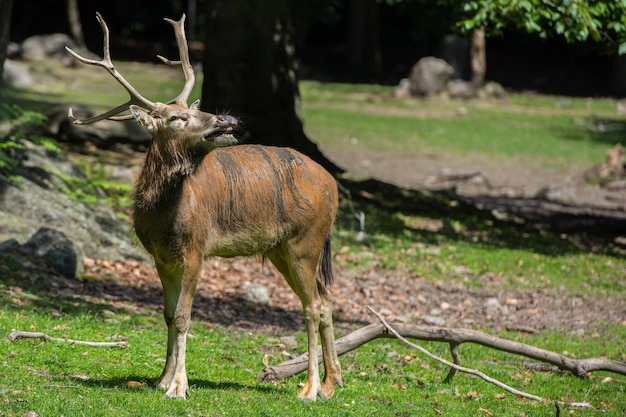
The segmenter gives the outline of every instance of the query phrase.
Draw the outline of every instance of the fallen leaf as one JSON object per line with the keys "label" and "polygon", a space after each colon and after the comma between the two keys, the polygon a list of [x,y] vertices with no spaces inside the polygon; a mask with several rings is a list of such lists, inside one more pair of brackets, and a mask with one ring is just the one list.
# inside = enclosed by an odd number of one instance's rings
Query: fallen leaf
{"label": "fallen leaf", "polygon": [[478,410],[479,412],[483,413],[488,416],[492,417],[494,414],[494,413],[485,408],[479,407]]}
{"label": "fallen leaf", "polygon": [[126,386],[130,388],[135,388],[142,387],[144,384],[142,382],[131,380],[132,381],[127,381]]}
{"label": "fallen leaf", "polygon": [[476,397],[478,396],[478,392],[476,391],[471,391],[467,393],[466,396],[467,399],[471,399]]}

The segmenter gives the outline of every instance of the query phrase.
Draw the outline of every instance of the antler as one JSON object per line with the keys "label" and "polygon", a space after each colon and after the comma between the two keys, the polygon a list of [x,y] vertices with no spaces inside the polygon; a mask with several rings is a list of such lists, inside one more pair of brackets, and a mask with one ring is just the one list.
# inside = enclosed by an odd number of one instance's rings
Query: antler
{"label": "antler", "polygon": [[102,29],[104,36],[103,44],[104,52],[103,59],[99,61],[86,58],[80,55],[67,46],[65,48],[74,58],[86,64],[93,65],[105,68],[127,91],[131,98],[125,103],[117,106],[104,113],[85,119],[80,120],[74,117],[71,107],[68,112],[68,117],[72,123],[79,124],[87,124],[106,119],[115,120],[124,120],[131,119],[132,115],[115,117],[118,114],[128,109],[131,104],[140,105],[147,108],[154,108],[155,103],[143,97],[115,68],[110,57],[109,34],[109,30],[104,20],[98,11],[96,17]]}
{"label": "antler", "polygon": [[181,19],[177,21],[167,18],[163,19],[171,24],[174,28],[180,59],[179,61],[172,61],[160,55],[156,55],[161,61],[168,65],[176,65],[181,64],[185,78],[185,84],[183,89],[177,97],[167,103],[175,103],[187,105],[188,100],[195,83],[195,76],[193,68],[190,62],[188,46],[185,34],[184,25],[186,15],[182,14]]}

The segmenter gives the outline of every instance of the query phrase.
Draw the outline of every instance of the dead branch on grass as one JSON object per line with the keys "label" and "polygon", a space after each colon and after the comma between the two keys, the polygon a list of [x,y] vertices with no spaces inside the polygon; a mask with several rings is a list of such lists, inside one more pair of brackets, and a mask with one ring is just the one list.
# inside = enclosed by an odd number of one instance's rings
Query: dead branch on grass
{"label": "dead branch on grass", "polygon": [[[626,363],[603,358],[571,359],[553,352],[524,344],[493,336],[477,331],[469,329],[449,328],[398,323],[392,323],[393,328],[403,337],[426,341],[444,342],[449,344],[454,364],[460,364],[460,358],[457,348],[461,343],[475,343],[487,347],[530,358],[553,365],[564,371],[568,371],[577,376],[583,378],[590,372],[597,371],[607,371],[626,376]],[[372,323],[336,340],[336,349],[339,356],[351,351],[372,340],[380,338],[395,338],[382,323]],[[266,366],[258,377],[258,381],[274,381],[281,380],[301,372],[307,369],[307,353],[300,356],[273,366]],[[452,368],[445,381],[450,381],[454,374]]]}
{"label": "dead branch on grass", "polygon": [[[432,359],[444,364],[453,369],[477,376],[490,383],[513,394],[545,403],[548,399],[518,390],[484,374],[476,369],[466,368],[450,362],[433,354],[426,349],[409,341],[402,336],[392,327],[388,323],[379,313],[372,308],[368,306],[369,311],[376,316],[391,334],[411,348],[416,349],[423,353]],[[595,409],[588,402],[564,402],[555,400],[554,402],[558,416],[560,412],[560,405],[578,409],[591,410]]]}
{"label": "dead branch on grass", "polygon": [[84,345],[94,347],[115,347],[124,348],[128,347],[128,342],[123,341],[111,342],[97,342],[74,340],[66,338],[58,338],[52,337],[44,333],[39,332],[13,331],[8,335],[8,339],[11,343],[18,339],[29,338],[41,339],[47,341],[60,342],[64,342],[79,345]]}
{"label": "dead branch on grass", "polygon": [[[626,376],[626,363],[602,358],[571,359],[551,351],[504,339],[469,329],[454,329],[441,327],[414,325],[399,323],[388,324],[378,313],[368,307],[379,319],[382,323],[373,323],[336,340],[337,355],[342,355],[355,349],[372,340],[380,338],[397,338],[410,346],[418,349],[430,357],[443,363],[451,368],[444,382],[449,382],[457,370],[478,376],[514,394],[539,401],[545,401],[544,398],[519,391],[487,376],[477,371],[460,366],[460,357],[458,353],[458,346],[463,343],[474,343],[487,347],[530,358],[553,365],[576,376],[583,378],[590,372],[597,371],[607,371]],[[308,353],[273,366],[266,366],[258,376],[258,381],[277,381],[299,373],[307,369]],[[454,363],[438,358],[419,346],[410,342],[405,338],[449,343]],[[560,405],[581,409],[593,409],[589,403],[559,403]],[[323,362],[320,354],[318,361]]]}

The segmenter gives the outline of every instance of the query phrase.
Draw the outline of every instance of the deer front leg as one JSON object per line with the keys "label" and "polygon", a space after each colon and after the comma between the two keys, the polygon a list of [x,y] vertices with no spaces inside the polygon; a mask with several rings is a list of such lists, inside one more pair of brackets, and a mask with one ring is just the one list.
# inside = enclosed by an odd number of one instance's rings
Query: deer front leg
{"label": "deer front leg", "polygon": [[315,401],[318,396],[323,397],[319,375],[318,360],[318,332],[320,320],[319,310],[312,300],[307,302],[303,302],[304,318],[308,339],[308,370],[307,379],[304,386],[298,396],[298,398],[304,401]]}
{"label": "deer front leg", "polygon": [[168,330],[166,363],[162,373],[157,383],[158,387],[165,390],[164,398],[186,398],[189,394],[189,389],[185,361],[187,333],[191,322],[191,308],[201,266],[201,258],[190,264],[188,256],[183,267],[169,267],[165,265],[157,265],[164,292],[164,315]]}

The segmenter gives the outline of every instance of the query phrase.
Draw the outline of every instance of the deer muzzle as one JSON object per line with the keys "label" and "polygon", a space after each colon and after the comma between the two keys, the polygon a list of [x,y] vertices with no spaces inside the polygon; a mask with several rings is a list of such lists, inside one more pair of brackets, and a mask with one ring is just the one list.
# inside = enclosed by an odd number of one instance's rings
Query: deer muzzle
{"label": "deer muzzle", "polygon": [[237,141],[232,134],[238,124],[237,119],[229,115],[217,115],[212,127],[204,132],[202,139],[207,142],[211,141],[218,145],[224,146],[237,143]]}

